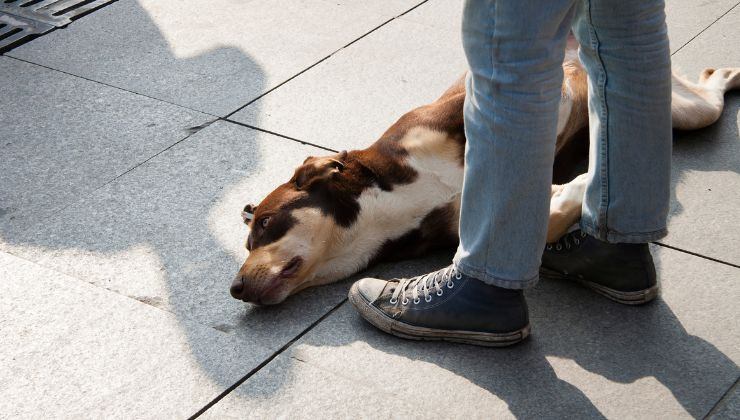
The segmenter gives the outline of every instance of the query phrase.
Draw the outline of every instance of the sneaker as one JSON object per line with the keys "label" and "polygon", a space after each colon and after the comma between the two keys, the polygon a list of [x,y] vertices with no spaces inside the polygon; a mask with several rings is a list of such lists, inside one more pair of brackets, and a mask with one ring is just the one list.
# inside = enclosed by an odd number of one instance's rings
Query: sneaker
{"label": "sneaker", "polygon": [[487,346],[507,346],[520,342],[529,335],[530,329],[526,302],[522,291],[497,287],[460,273],[453,265],[438,271],[407,279],[382,280],[373,278],[365,278],[354,283],[349,292],[349,299],[364,319],[383,331],[402,338],[421,340],[440,340]]}
{"label": "sneaker", "polygon": [[596,239],[579,230],[567,234],[556,242],[547,244],[542,259],[540,274],[545,277],[570,279],[577,282],[619,303],[631,305],[645,304],[659,295],[659,286],[657,285],[655,268],[648,244],[610,243]]}

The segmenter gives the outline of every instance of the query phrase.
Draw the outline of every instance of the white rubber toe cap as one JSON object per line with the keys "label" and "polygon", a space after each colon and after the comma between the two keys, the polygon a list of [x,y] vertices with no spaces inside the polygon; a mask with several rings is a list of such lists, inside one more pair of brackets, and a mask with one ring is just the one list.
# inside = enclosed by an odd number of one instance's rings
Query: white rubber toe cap
{"label": "white rubber toe cap", "polygon": [[388,281],[372,278],[366,278],[359,280],[356,284],[356,288],[359,293],[363,296],[363,298],[369,302],[373,302],[380,296],[386,285]]}

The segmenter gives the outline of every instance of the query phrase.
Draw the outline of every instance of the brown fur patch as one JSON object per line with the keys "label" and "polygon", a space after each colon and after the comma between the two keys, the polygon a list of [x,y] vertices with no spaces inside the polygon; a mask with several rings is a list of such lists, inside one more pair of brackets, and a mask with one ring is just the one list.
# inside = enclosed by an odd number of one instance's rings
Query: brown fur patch
{"label": "brown fur patch", "polygon": [[564,63],[563,68],[564,73],[563,94],[568,96],[572,102],[572,108],[568,120],[556,140],[556,155],[573,139],[576,134],[584,128],[588,126],[588,95],[587,74],[580,63],[576,61],[571,61]]}

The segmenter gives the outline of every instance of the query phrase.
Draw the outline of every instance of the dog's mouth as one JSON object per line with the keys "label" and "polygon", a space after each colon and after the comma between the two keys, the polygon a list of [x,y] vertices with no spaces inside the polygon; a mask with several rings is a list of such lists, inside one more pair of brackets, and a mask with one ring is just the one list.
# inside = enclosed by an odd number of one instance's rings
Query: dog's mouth
{"label": "dog's mouth", "polygon": [[287,263],[276,277],[272,281],[271,285],[261,292],[258,297],[259,298],[252,302],[263,305],[273,304],[278,302],[273,295],[277,291],[285,284],[284,280],[294,277],[302,267],[304,261],[302,257],[297,256],[293,258]]}
{"label": "dog's mouth", "polygon": [[284,267],[279,274],[278,277],[282,279],[292,277],[299,271],[303,264],[303,258],[299,256],[296,256],[289,261]]}
{"label": "dog's mouth", "polygon": [[304,259],[297,255],[288,261],[277,274],[273,274],[271,278],[263,288],[255,288],[251,286],[249,277],[238,274],[232,285],[230,290],[231,294],[234,298],[260,305],[266,305],[278,303],[284,298],[286,283],[293,279],[298,275],[304,264]]}

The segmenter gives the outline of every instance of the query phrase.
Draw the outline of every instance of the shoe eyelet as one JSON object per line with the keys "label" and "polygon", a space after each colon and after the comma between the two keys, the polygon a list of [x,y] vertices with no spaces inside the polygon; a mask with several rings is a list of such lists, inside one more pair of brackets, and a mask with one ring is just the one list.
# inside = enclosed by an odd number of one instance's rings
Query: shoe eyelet
{"label": "shoe eyelet", "polygon": [[426,297],[425,295],[425,302],[429,303],[430,301],[431,303],[432,297],[431,295],[427,295]]}
{"label": "shoe eyelet", "polygon": [[555,248],[558,251],[562,250],[562,246],[561,244],[557,244]]}
{"label": "shoe eyelet", "polygon": [[578,238],[574,238],[574,241],[575,245],[579,245],[580,244],[580,240]]}
{"label": "shoe eyelet", "polygon": [[580,235],[583,239],[584,238],[588,235],[584,232],[582,230]]}
{"label": "shoe eyelet", "polygon": [[391,298],[389,301],[389,303],[395,305],[398,301],[398,299],[396,298]]}
{"label": "shoe eyelet", "polygon": [[403,304],[404,306],[408,304],[409,303],[409,299],[407,298],[403,298],[402,302],[402,306]]}
{"label": "shoe eyelet", "polygon": [[549,251],[553,249],[552,245],[551,244],[547,244],[546,249]]}
{"label": "shoe eyelet", "polygon": [[457,274],[456,272],[455,279],[459,280],[462,279],[462,274],[458,272]]}
{"label": "shoe eyelet", "polygon": [[415,305],[420,303],[420,299],[418,297],[414,299],[413,302]]}
{"label": "shoe eyelet", "polygon": [[436,292],[437,296],[441,296],[443,295],[443,291],[444,290],[440,289]]}
{"label": "shoe eyelet", "polygon": [[566,244],[566,249],[570,250],[569,249],[571,248],[570,244]]}
{"label": "shoe eyelet", "polygon": [[454,283],[452,281],[448,281],[447,283],[447,287],[450,289],[452,289],[454,287]]}

